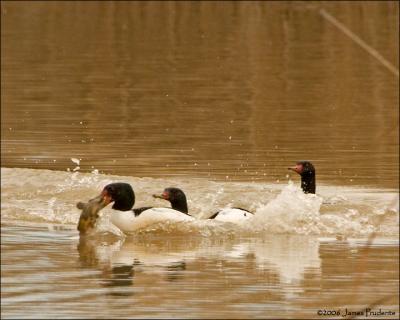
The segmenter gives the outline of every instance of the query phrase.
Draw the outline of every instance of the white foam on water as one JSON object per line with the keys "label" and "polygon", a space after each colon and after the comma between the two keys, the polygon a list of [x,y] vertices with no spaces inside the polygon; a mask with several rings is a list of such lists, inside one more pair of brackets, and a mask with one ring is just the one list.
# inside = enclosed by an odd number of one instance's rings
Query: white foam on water
{"label": "white foam on water", "polygon": [[[284,184],[213,182],[202,179],[177,178],[163,179],[105,175],[97,173],[66,172],[34,169],[1,168],[2,180],[1,209],[3,222],[20,223],[35,223],[42,222],[72,226],[77,224],[81,212],[76,207],[77,201],[86,201],[98,195],[105,185],[112,182],[124,181],[131,184],[135,190],[136,200],[135,207],[147,206],[162,207],[169,207],[169,203],[152,198],[152,194],[161,193],[164,188],[174,186],[183,189],[188,199],[189,212],[196,218],[188,221],[157,221],[136,230],[132,233],[175,234],[185,234],[228,237],[238,235],[272,234],[291,234],[342,237],[366,237],[372,233],[381,237],[398,238],[399,228],[398,191],[375,189],[329,186],[317,186],[317,195],[305,194],[301,191],[298,182],[288,182]],[[254,217],[235,223],[235,221],[219,221],[205,219],[220,209],[229,207],[242,207],[255,213]],[[113,211],[109,206],[100,212],[101,217],[97,227],[100,232],[109,231],[121,237],[122,232],[109,221]]]}
{"label": "white foam on water", "polygon": [[268,204],[260,206],[256,211],[254,220],[252,222],[252,227],[256,230],[260,229],[267,232],[280,233],[294,233],[301,234],[318,233],[318,225],[320,221],[320,216],[319,212],[323,199],[317,195],[309,194],[305,194],[291,182],[290,182],[275,199],[271,200]]}

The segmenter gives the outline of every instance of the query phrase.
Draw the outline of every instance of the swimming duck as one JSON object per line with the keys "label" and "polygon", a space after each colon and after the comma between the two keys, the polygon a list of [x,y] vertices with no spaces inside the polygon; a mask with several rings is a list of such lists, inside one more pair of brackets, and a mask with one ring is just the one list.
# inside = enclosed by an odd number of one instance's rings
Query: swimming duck
{"label": "swimming duck", "polygon": [[83,202],[77,202],[77,208],[82,210],[79,220],[77,228],[79,230],[80,236],[90,235],[95,228],[97,221],[99,217],[98,212],[112,202],[114,202],[112,208],[116,210],[111,215],[110,219],[113,224],[123,231],[131,231],[131,227],[141,227],[140,221],[132,220],[142,213],[151,210],[151,207],[136,208],[131,210],[135,202],[135,195],[131,186],[126,183],[112,183],[105,186],[100,195],[90,200],[87,203]]}
{"label": "swimming duck", "polygon": [[[161,195],[153,195],[153,197],[163,199],[169,201],[171,204],[172,209],[188,214],[188,209],[186,197],[183,191],[178,188],[174,188],[170,187],[165,189]],[[247,219],[254,215],[250,211],[240,208],[235,207],[233,208],[225,208],[211,215],[208,219],[214,219],[219,221],[232,222],[236,222]]]}

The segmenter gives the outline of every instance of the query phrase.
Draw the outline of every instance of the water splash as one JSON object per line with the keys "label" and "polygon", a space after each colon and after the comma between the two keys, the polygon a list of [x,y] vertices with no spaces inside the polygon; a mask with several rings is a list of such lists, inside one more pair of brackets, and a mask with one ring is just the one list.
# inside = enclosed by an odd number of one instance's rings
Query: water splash
{"label": "water splash", "polygon": [[[147,234],[186,234],[202,236],[232,237],[239,235],[270,234],[292,234],[326,236],[365,237],[374,232],[379,236],[397,238],[399,222],[398,203],[398,193],[394,190],[385,190],[327,186],[319,186],[317,195],[304,194],[296,183],[290,182],[285,185],[281,184],[216,182],[199,179],[177,178],[165,179],[143,178],[115,176],[96,173],[88,173],[9,168],[2,168],[2,189],[1,200],[2,221],[14,223],[44,222],[75,227],[78,221],[80,212],[74,207],[78,201],[86,201],[98,195],[105,185],[112,182],[123,181],[130,183],[134,188],[137,200],[135,206],[169,207],[168,202],[153,199],[151,195],[162,191],[165,187],[174,186],[181,187],[187,195],[190,213],[198,219],[192,221],[154,224],[138,231]],[[241,207],[254,211],[255,217],[241,224],[227,223],[204,219],[223,207]],[[109,218],[112,211],[108,206],[102,212],[98,227],[99,232],[108,231],[122,237],[121,232],[110,223]]]}
{"label": "water splash", "polygon": [[320,222],[320,216],[319,212],[323,199],[317,195],[309,194],[304,194],[298,187],[294,186],[293,182],[289,182],[288,186],[286,186],[278,196],[267,204],[259,207],[256,211],[254,221],[252,221],[252,227],[256,230],[260,230],[268,232],[279,233],[319,234],[319,230],[318,226]]}

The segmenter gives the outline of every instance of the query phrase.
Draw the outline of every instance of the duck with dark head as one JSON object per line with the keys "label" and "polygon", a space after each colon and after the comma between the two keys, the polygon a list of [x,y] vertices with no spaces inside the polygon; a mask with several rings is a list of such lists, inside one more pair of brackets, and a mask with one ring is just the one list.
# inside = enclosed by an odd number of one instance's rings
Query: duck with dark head
{"label": "duck with dark head", "polygon": [[136,216],[137,215],[146,210],[152,207],[145,207],[132,209],[135,202],[135,194],[130,184],[118,182],[119,183],[112,183],[105,186],[99,196],[90,200],[86,203],[82,202],[77,202],[77,208],[82,210],[78,224],[78,229],[81,235],[86,235],[95,228],[96,223],[99,217],[98,212],[110,203],[113,202],[113,209],[121,211],[126,211],[133,210]]}
{"label": "duck with dark head", "polygon": [[288,169],[293,171],[297,173],[301,176],[301,187],[304,193],[308,193],[315,194],[316,190],[316,183],[315,178],[316,172],[315,174],[315,169],[311,162],[307,161],[298,161],[294,167],[289,167]]}
{"label": "duck with dark head", "polygon": [[[170,187],[165,189],[161,195],[153,195],[154,198],[158,198],[166,200],[170,202],[172,209],[176,210],[189,215],[187,202],[185,194],[181,189],[177,188]],[[247,210],[240,208],[235,207],[233,208],[227,208],[220,210],[207,218],[210,219],[227,219],[227,216],[231,216],[235,218],[240,218],[240,216],[249,217],[253,215],[253,213]]]}
{"label": "duck with dark head", "polygon": [[163,194],[159,195],[154,194],[153,197],[156,198],[163,199],[169,201],[171,204],[172,209],[179,211],[188,215],[188,210],[187,201],[186,197],[184,193],[181,189],[172,187],[171,187],[164,189]]}
{"label": "duck with dark head", "polygon": [[130,184],[126,183],[119,182],[117,183],[113,183],[106,185],[101,193],[101,195],[105,200],[107,204],[113,202],[112,210],[113,209],[121,211],[126,211],[131,210],[134,205],[135,201],[135,195],[133,190]]}

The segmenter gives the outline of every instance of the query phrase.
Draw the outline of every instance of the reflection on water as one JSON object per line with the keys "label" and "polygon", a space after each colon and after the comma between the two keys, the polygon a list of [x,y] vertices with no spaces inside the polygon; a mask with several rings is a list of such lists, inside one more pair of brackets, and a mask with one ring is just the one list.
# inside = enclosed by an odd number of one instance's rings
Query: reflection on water
{"label": "reflection on water", "polygon": [[399,7],[397,2],[320,3],[284,2],[131,2],[67,2],[53,3],[36,1],[31,3],[7,2],[1,4],[2,44],[2,166],[60,169],[73,168],[70,157],[81,158],[81,170],[90,171],[95,168],[108,173],[139,176],[194,176],[212,179],[273,181],[284,178],[287,165],[298,159],[311,159],[316,166],[319,180],[331,183],[398,187],[398,79],[369,54],[319,14],[319,8],[325,9],[398,68],[399,43],[398,39]]}
{"label": "reflection on water", "polygon": [[[208,318],[269,318],[273,315],[285,318],[317,318],[317,311],[322,308],[349,309],[356,310],[379,301],[378,308],[395,311],[398,316],[398,241],[377,241],[364,253],[365,241],[341,241],[294,236],[272,236],[236,239],[164,237],[150,236],[119,239],[108,235],[79,240],[70,231],[50,232],[43,227],[27,228],[5,225],[2,230],[2,314],[9,316],[26,317],[25,310],[30,310],[29,317],[134,317],[142,318],[152,316]],[[31,262],[29,269],[19,267],[22,260]]]}

